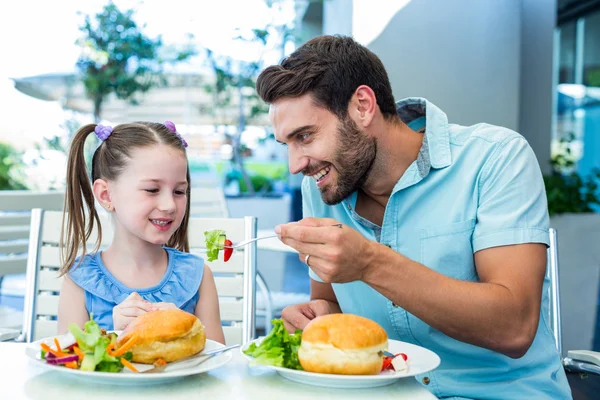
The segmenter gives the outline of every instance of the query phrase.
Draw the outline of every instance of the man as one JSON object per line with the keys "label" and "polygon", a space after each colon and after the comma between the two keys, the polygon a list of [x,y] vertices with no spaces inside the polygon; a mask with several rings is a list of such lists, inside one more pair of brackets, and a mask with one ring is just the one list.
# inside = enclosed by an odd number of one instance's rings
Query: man
{"label": "man", "polygon": [[[442,358],[439,368],[416,378],[439,398],[508,399],[555,399],[572,398],[553,340],[553,335],[540,307],[545,273],[549,221],[542,177],[534,154],[525,139],[517,133],[504,128],[483,124],[467,127],[449,124],[445,113],[423,98],[408,98],[395,104],[387,74],[378,56],[348,37],[320,36],[306,43],[278,65],[267,67],[257,79],[257,92],[270,106],[270,116],[277,140],[288,146],[290,173],[305,175],[302,187],[304,220],[275,228],[282,241],[299,251],[301,259],[311,268],[311,302],[286,308],[282,315],[288,330],[302,329],[313,317],[342,311],[367,317],[382,325],[391,339],[413,343],[431,349]],[[549,300],[543,295],[544,308]]]}

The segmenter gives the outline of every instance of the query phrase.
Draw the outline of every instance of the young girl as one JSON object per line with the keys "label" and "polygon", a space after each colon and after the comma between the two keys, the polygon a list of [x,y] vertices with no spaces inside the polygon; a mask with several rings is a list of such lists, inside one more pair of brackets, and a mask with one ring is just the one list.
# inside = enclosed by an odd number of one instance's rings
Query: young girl
{"label": "young girl", "polygon": [[[224,343],[216,289],[212,273],[201,257],[190,254],[187,233],[190,206],[189,197],[190,174],[185,148],[188,144],[177,132],[173,123],[168,121],[164,124],[141,122],[119,125],[114,128],[92,124],[84,126],[74,136],[68,159],[66,201],[68,213],[63,221],[63,265],[61,272],[64,278],[60,294],[58,320],[59,332],[66,332],[71,321],[83,326],[93,312],[93,319],[103,328],[109,330],[122,330],[138,316],[150,311],[175,307],[195,314],[205,326],[207,338]],[[114,224],[114,236],[107,250],[98,251],[101,235],[100,219],[95,207],[95,201],[111,214]],[[102,142],[94,153],[91,165],[91,183],[88,177],[84,156],[85,140],[93,132]],[[93,252],[86,255],[86,242],[94,226],[98,227],[99,239]]]}

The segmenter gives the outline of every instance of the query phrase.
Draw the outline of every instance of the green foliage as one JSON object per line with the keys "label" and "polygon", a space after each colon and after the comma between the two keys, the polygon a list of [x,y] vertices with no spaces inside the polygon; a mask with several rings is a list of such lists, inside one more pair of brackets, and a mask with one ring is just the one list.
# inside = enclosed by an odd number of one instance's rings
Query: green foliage
{"label": "green foliage", "polygon": [[575,137],[571,134],[566,138],[560,140],[561,150],[552,156],[550,162],[552,169],[552,173],[544,177],[549,213],[551,216],[565,213],[579,213],[594,212],[593,206],[600,206],[600,198],[598,195],[598,182],[600,179],[600,169],[594,169],[591,174],[586,177],[580,176],[573,168],[575,164],[575,160],[573,156],[569,145]]}
{"label": "green foliage", "polygon": [[10,144],[4,143],[0,143],[0,190],[19,190],[28,189],[24,183],[24,177],[22,168],[23,164],[21,158],[21,154],[17,151]]}
{"label": "green foliage", "polygon": [[[77,62],[77,67],[81,74],[88,97],[94,101],[94,114],[96,121],[100,120],[103,103],[108,95],[113,93],[120,99],[126,100],[133,104],[137,103],[136,94],[146,92],[151,88],[166,83],[162,71],[163,63],[167,61],[158,54],[163,46],[161,37],[154,39],[149,38],[143,34],[133,19],[133,10],[120,11],[115,4],[109,2],[100,13],[96,14],[92,20],[89,14],[85,16],[84,23],[79,28],[83,36],[76,42],[82,47],[82,53]],[[193,51],[185,50],[174,55],[172,61],[181,61],[192,55]]]}

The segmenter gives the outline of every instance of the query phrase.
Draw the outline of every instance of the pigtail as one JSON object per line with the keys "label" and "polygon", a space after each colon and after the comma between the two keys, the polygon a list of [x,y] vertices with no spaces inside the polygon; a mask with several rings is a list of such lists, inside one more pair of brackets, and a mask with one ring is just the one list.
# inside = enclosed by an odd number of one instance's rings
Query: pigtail
{"label": "pigtail", "polygon": [[[90,133],[94,132],[96,124],[88,124],[79,129],[73,138],[68,157],[65,202],[60,239],[61,257],[61,276],[67,273],[74,263],[81,248],[82,252],[80,264],[87,249],[86,245],[96,224],[98,233],[94,252],[98,251],[101,242],[102,234],[100,219],[95,207],[95,203],[92,188],[92,183],[89,177],[84,156],[86,139]],[[102,149],[97,149],[92,164],[94,163],[97,153]]]}

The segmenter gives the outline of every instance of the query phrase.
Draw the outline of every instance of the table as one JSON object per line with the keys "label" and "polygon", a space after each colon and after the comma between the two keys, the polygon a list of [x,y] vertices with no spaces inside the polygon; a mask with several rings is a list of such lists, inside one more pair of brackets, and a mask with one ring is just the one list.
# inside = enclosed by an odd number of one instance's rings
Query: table
{"label": "table", "polygon": [[37,400],[89,400],[100,399],[104,400],[123,399],[131,400],[140,399],[148,400],[155,399],[186,399],[259,399],[263,400],[278,399],[292,400],[297,399],[346,399],[385,398],[423,400],[435,399],[435,397],[412,378],[403,379],[391,385],[369,389],[334,389],[301,385],[281,377],[273,371],[263,367],[249,368],[246,361],[237,350],[233,350],[233,359],[226,365],[217,369],[168,384],[143,386],[119,386],[92,384],[58,372],[44,370],[36,366],[25,354],[27,344],[5,342],[0,344],[0,354],[3,360],[0,364],[0,398],[14,400],[28,399]]}

